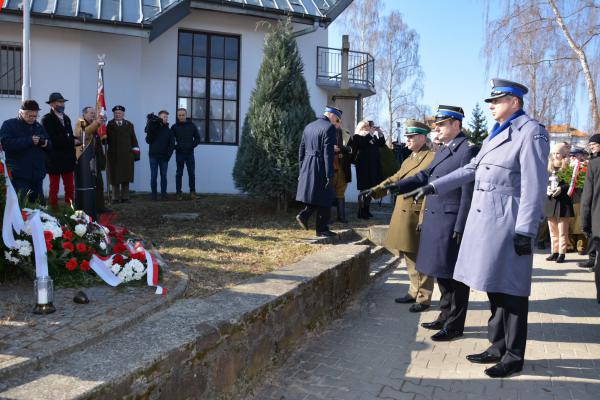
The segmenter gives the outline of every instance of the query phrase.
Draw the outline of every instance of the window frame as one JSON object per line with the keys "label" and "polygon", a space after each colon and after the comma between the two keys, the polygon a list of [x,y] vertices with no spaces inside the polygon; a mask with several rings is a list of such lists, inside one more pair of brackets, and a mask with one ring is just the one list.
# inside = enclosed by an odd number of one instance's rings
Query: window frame
{"label": "window frame", "polygon": [[[6,42],[0,41],[0,52],[5,51],[8,53],[12,54],[12,68],[16,71],[15,76],[14,84],[19,83],[21,85],[16,86],[14,91],[10,91],[8,88],[4,89],[0,87],[0,97],[5,98],[18,98],[22,96],[23,73],[22,69],[23,63],[23,47],[22,43],[12,42]],[[15,58],[14,56],[16,52],[20,52],[20,68],[16,69],[15,66]]]}
{"label": "window frame", "polygon": [[[176,69],[176,109],[179,109],[179,98],[189,98],[193,106],[194,99],[204,99],[205,103],[204,128],[204,136],[200,145],[239,146],[240,138],[240,103],[241,49],[241,35],[228,33],[187,29],[179,29],[177,37],[177,47],[176,54],[177,58]],[[233,120],[228,120],[224,119],[224,103],[227,99],[224,98],[225,82],[234,80],[224,78],[225,70],[225,61],[234,59],[225,58],[225,53],[222,58],[211,56],[211,43],[213,37],[222,37],[224,41],[228,38],[235,38],[237,41],[237,60],[236,89],[235,132],[235,142],[210,142],[210,104],[211,100],[220,100],[223,105],[221,119],[211,119],[222,123],[222,137],[224,137],[224,122]],[[184,54],[180,53],[180,36],[182,33],[206,35],[206,50],[205,96],[204,98],[194,96],[193,92],[194,66],[193,62],[194,58],[194,44],[192,41],[192,51],[191,55]],[[189,77],[192,81],[192,86],[190,96],[180,96],[179,85],[179,78],[189,76],[179,74],[180,62],[180,56],[190,56],[192,59],[192,73]],[[221,99],[213,99],[210,92],[212,79],[211,74],[212,59],[223,60],[223,78],[213,78],[223,81],[223,86],[222,90],[223,96]],[[193,108],[192,107],[189,117],[192,121],[199,119],[193,117]]]}

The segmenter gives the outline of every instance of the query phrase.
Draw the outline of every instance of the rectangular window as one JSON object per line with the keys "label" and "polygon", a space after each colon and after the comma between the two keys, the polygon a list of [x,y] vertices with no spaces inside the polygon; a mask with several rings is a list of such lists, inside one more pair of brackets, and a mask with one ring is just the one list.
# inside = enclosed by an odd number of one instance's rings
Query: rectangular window
{"label": "rectangular window", "polygon": [[5,96],[20,96],[22,92],[22,46],[19,44],[4,43],[0,42],[0,95]]}
{"label": "rectangular window", "polygon": [[180,30],[178,38],[177,87],[177,108],[185,108],[188,115],[197,126],[203,142],[210,144],[230,144],[237,145],[239,138],[239,84],[240,62],[240,36]]}

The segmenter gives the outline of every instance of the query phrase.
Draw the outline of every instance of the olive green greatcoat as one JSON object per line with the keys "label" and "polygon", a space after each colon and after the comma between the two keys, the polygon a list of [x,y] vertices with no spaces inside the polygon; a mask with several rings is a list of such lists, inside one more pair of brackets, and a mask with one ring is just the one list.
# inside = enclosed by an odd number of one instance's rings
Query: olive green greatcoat
{"label": "olive green greatcoat", "polygon": [[122,126],[118,126],[114,119],[108,122],[106,130],[108,149],[107,153],[108,163],[108,169],[109,181],[111,185],[129,183],[134,181],[134,159],[133,148],[139,146],[136,138],[133,124],[127,120],[123,120]]}
{"label": "olive green greatcoat", "polygon": [[[397,197],[387,236],[384,243],[385,247],[389,249],[395,249],[401,252],[414,253],[418,253],[419,243],[419,235],[417,228],[421,221],[420,217],[423,204],[423,199],[415,204],[411,198],[405,200],[401,194]],[[379,198],[385,196],[386,192],[383,188],[386,185],[414,175],[427,168],[434,158],[435,153],[427,149],[422,149],[421,151],[411,154],[402,164],[398,172],[393,175],[374,187],[374,197]]]}

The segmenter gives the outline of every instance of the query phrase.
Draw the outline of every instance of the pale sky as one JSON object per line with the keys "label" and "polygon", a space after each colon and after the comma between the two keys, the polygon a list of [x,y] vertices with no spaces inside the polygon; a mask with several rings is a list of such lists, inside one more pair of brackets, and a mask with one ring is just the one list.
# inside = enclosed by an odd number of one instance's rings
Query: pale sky
{"label": "pale sky", "polygon": [[[406,23],[420,34],[420,53],[421,63],[424,73],[424,95],[421,102],[427,105],[434,111],[439,104],[453,105],[463,107],[466,115],[466,121],[470,121],[472,109],[479,103],[488,121],[488,130],[494,122],[483,99],[489,95],[491,88],[489,84],[490,79],[497,76],[494,71],[486,72],[485,59],[482,52],[485,32],[484,20],[485,2],[481,0],[456,0],[452,1],[430,0],[383,0],[387,9],[379,14],[383,15],[393,8],[401,12]],[[329,29],[330,47],[341,47],[341,36],[347,32],[336,20]],[[587,112],[585,94],[581,93],[579,102],[581,111],[572,124],[583,129]],[[511,76],[500,76],[510,80]]]}

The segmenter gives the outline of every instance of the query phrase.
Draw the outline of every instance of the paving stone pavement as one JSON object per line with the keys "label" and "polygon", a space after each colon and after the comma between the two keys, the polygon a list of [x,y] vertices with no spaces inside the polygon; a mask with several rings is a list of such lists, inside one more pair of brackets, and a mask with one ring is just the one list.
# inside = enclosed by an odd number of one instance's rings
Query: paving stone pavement
{"label": "paving stone pavement", "polygon": [[5,375],[17,373],[24,368],[29,368],[37,363],[37,360],[74,350],[107,334],[127,327],[136,321],[169,304],[182,295],[187,285],[187,275],[176,268],[166,270],[162,277],[161,285],[169,289],[167,296],[154,295],[154,289],[146,286],[143,282],[137,285],[114,288],[107,285],[83,288],[91,303],[83,305],[74,303],[72,299],[79,289],[67,288],[59,288],[55,290],[54,297],[55,313],[41,316],[32,314],[34,300],[32,282],[22,281],[0,285],[0,383]]}
{"label": "paving stone pavement", "polygon": [[[483,373],[485,366],[470,363],[464,358],[468,354],[484,351],[487,347],[486,331],[489,307],[485,293],[472,291],[464,337],[446,344],[430,341],[431,332],[420,327],[420,323],[434,320],[439,312],[435,306],[420,315],[410,313],[406,305],[395,304],[393,299],[405,293],[409,282],[403,265],[373,284],[354,303],[340,320],[336,321],[324,332],[308,340],[304,347],[293,355],[255,391],[254,400],[315,400],[322,399],[355,400],[387,399],[404,400],[524,399],[533,400],[600,400],[600,306],[595,300],[593,273],[577,267],[575,262],[585,258],[569,253],[565,264],[544,261],[545,254],[536,254],[529,318],[528,343],[524,372],[507,379],[490,379]],[[437,288],[433,299],[439,299]]]}

